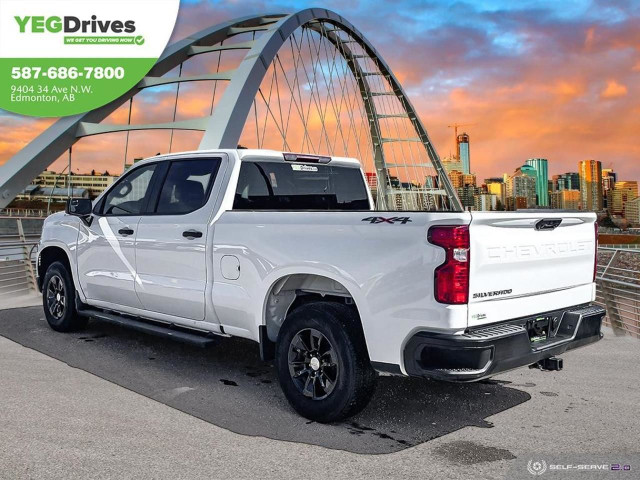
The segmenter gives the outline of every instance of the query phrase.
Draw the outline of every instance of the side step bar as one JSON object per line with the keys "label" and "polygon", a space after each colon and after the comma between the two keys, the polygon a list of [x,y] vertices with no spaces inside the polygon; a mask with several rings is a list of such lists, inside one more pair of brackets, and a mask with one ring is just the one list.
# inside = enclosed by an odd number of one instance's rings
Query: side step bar
{"label": "side step bar", "polygon": [[80,315],[93,318],[122,327],[153,335],[161,337],[169,338],[176,341],[197,346],[201,348],[206,348],[216,343],[215,334],[201,333],[195,332],[192,333],[172,324],[167,324],[153,323],[138,319],[126,316],[122,316],[95,309],[88,308],[77,311]]}

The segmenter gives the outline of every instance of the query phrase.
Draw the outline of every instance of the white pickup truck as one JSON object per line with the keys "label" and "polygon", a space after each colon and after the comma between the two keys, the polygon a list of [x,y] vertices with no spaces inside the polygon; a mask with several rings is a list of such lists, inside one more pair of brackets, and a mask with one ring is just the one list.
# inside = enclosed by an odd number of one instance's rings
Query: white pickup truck
{"label": "white pickup truck", "polygon": [[602,308],[593,305],[597,231],[594,213],[549,211],[499,212],[376,212],[358,160],[243,149],[189,152],[154,157],[135,164],[92,204],[88,199],[70,199],[65,213],[52,214],[45,222],[38,254],[37,268],[47,322],[55,330],[65,332],[82,328],[90,317],[205,347],[224,336],[239,336],[258,342],[263,360],[274,360],[282,390],[293,408],[307,418],[326,423],[353,415],[366,406],[374,390],[377,372],[459,381],[476,381],[516,367],[535,364],[542,369],[562,369],[557,354],[601,339]]}

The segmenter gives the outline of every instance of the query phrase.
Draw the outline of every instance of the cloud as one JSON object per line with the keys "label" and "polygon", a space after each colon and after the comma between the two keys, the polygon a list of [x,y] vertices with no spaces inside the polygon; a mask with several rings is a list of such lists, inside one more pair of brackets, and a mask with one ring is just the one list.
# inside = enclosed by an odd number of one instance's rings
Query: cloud
{"label": "cloud", "polygon": [[559,79],[555,81],[553,85],[550,86],[549,90],[558,97],[559,97],[560,101],[569,101],[586,94],[586,82],[578,77],[577,79]]}
{"label": "cloud", "polygon": [[587,31],[585,38],[584,46],[586,50],[590,50],[592,48],[595,38],[595,29],[594,27],[590,27]]}
{"label": "cloud", "polygon": [[55,119],[45,119],[25,117],[18,115],[8,114],[4,114],[0,116],[0,164],[1,164],[22,148],[34,138],[52,124]]}
{"label": "cloud", "polygon": [[605,88],[601,93],[601,97],[607,99],[618,98],[627,95],[628,91],[627,87],[619,83],[615,80],[608,80]]}

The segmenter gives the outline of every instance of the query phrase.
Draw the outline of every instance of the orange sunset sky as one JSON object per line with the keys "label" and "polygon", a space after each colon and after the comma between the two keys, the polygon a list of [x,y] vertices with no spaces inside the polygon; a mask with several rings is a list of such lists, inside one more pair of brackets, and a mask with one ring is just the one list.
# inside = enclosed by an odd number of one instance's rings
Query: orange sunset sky
{"label": "orange sunset sky", "polygon": [[[441,157],[454,150],[453,131],[446,126],[454,122],[474,124],[464,129],[471,137],[471,167],[480,180],[514,170],[530,157],[548,157],[550,175],[577,170],[578,160],[593,158],[616,170],[620,180],[640,180],[640,1],[569,1],[563,2],[517,1],[433,2],[415,1],[373,2],[343,0],[323,2],[322,6],[334,10],[352,22],[378,49],[408,92]],[[255,13],[289,12],[316,5],[298,2],[229,1],[225,2],[183,1],[172,41],[223,20]],[[0,165],[52,123],[53,119],[32,119],[0,111]],[[109,170],[119,174],[122,165],[122,133],[96,140],[79,149],[83,154],[74,171]],[[209,102],[203,101],[194,90],[181,99],[180,114],[208,114]],[[156,111],[171,104],[172,96],[168,94],[138,105],[133,117],[153,118]],[[174,137],[174,151],[193,143],[193,133],[180,133]],[[156,137],[164,142],[167,132],[159,132]]]}

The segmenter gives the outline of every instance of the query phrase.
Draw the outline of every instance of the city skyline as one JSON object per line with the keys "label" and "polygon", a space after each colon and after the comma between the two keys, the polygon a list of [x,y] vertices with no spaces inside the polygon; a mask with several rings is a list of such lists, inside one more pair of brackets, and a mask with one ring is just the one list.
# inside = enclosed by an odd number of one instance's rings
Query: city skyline
{"label": "city skyline", "polygon": [[[463,173],[464,167],[468,165],[468,157],[464,163],[455,155],[444,159],[443,165],[464,209],[481,210],[513,210],[539,208],[564,209],[590,211],[605,215],[619,226],[640,226],[640,202],[638,181],[620,178],[617,172],[612,168],[602,168],[602,164],[599,160],[590,159],[578,161],[577,170],[549,176],[549,160],[544,158],[529,158],[511,173],[485,178],[483,182],[477,181],[476,175]],[[470,138],[465,135],[467,143]]]}
{"label": "city skyline", "polygon": [[[547,160],[548,170],[548,178],[550,181],[552,177],[572,173],[579,173],[577,165],[581,162],[591,160],[599,161],[602,166],[602,171],[611,170],[616,173],[618,180],[636,181],[640,181],[640,174],[635,178],[627,178],[620,174],[620,171],[613,161],[606,162],[596,158],[591,157],[587,157],[577,160],[572,168],[565,170],[556,168],[557,163],[548,157],[538,157],[530,156],[525,158],[519,163],[516,161],[508,166],[499,171],[495,169],[490,171],[485,175],[480,175],[473,169],[474,160],[474,156],[470,156],[471,163],[470,174],[475,175],[481,185],[487,179],[501,177],[505,174],[511,175],[514,171],[523,166],[530,160],[534,160],[540,158]],[[447,159],[456,159],[455,154],[450,157],[441,155],[442,162],[447,164]],[[469,144],[471,145],[474,141],[470,139]]]}

